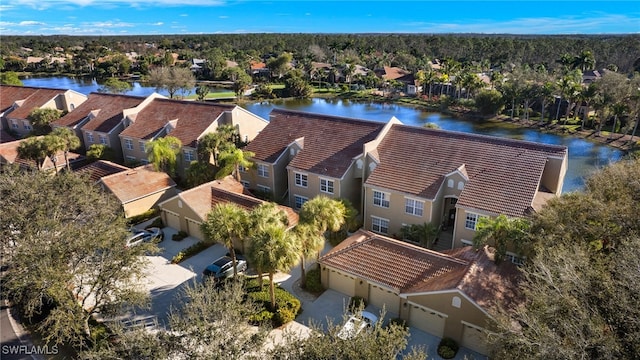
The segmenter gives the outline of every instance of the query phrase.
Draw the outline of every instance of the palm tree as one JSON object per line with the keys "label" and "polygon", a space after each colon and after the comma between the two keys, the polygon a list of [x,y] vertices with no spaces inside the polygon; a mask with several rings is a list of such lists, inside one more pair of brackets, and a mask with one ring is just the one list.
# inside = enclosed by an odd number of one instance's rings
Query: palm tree
{"label": "palm tree", "polygon": [[35,137],[30,137],[21,142],[18,148],[18,156],[24,159],[33,160],[36,164],[36,168],[37,170],[42,168],[45,159],[47,155],[47,151],[46,146],[44,142],[41,138]]}
{"label": "palm tree", "polygon": [[177,157],[180,151],[182,145],[180,140],[177,137],[167,136],[166,137],[151,141],[147,143],[145,149],[150,162],[152,163],[156,171],[164,171],[171,175],[174,175],[177,162]]}
{"label": "palm tree", "polygon": [[582,71],[591,70],[595,68],[596,62],[592,51],[588,50],[583,50],[579,55],[574,58],[571,64],[574,68]]}
{"label": "palm tree", "polygon": [[235,145],[232,149],[228,149],[220,154],[219,159],[220,163],[222,166],[216,175],[216,178],[221,178],[230,175],[234,175],[234,177],[237,181],[241,181],[240,167],[249,168],[254,164],[247,159],[256,155],[255,153],[235,148]]}
{"label": "palm tree", "polygon": [[[249,221],[247,238],[251,238],[262,231],[267,227],[274,224],[286,228],[290,225],[286,214],[278,206],[278,205],[272,202],[265,202],[254,208],[249,214]],[[258,274],[262,274],[263,272],[260,264],[257,262],[256,266]],[[259,286],[262,287],[262,276],[258,276]],[[243,242],[243,251],[245,250],[245,246]]]}
{"label": "palm tree", "polygon": [[207,241],[212,241],[224,245],[229,251],[233,262],[234,278],[237,276],[237,262],[234,243],[243,242],[248,233],[249,219],[249,213],[234,203],[222,203],[214,206],[207,215],[206,221],[201,224],[201,229]]}
{"label": "palm tree", "polygon": [[317,231],[311,224],[299,223],[292,231],[295,238],[300,247],[301,275],[301,285],[304,289],[306,285],[306,271],[305,260],[311,257],[321,251],[325,243],[325,238],[320,234]]}
{"label": "palm tree", "polygon": [[57,127],[53,131],[50,135],[55,135],[61,139],[64,145],[62,149],[64,153],[64,157],[68,172],[71,170],[70,165],[68,159],[68,154],[70,150],[75,150],[81,146],[80,140],[73,131],[67,128]]}
{"label": "palm tree", "polygon": [[593,83],[582,89],[579,99],[586,104],[586,107],[582,117],[581,128],[583,131],[585,124],[586,120],[589,116],[590,106],[594,100],[597,94],[597,87],[596,83]]}
{"label": "palm tree", "polygon": [[215,132],[205,134],[202,138],[198,140],[198,146],[197,150],[198,156],[198,160],[202,162],[210,163],[212,158],[214,166],[219,166],[218,157],[221,152],[232,147],[239,139],[236,128],[231,125],[222,125],[217,128]]}
{"label": "palm tree", "polygon": [[268,273],[270,288],[270,298],[272,310],[275,311],[276,307],[273,276],[278,271],[288,271],[296,264],[299,259],[300,250],[295,237],[291,233],[286,230],[285,226],[276,223],[267,225],[251,237],[251,245],[249,249],[248,257],[260,271]]}
{"label": "palm tree", "polygon": [[55,135],[50,134],[43,137],[42,139],[47,155],[51,160],[53,164],[56,174],[58,170],[57,167],[58,160],[57,153],[64,150],[66,146],[65,142],[62,138]]}
{"label": "palm tree", "polygon": [[619,117],[621,117],[625,113],[627,109],[627,105],[624,102],[620,101],[616,101],[611,107],[612,112],[614,116],[614,121],[613,126],[610,133],[609,139],[613,139],[613,135],[616,131],[617,124]]}
{"label": "palm tree", "polygon": [[420,245],[426,248],[431,248],[438,235],[439,230],[437,226],[431,223],[424,222],[423,224],[415,224],[403,226],[400,231],[403,238],[420,243]]}
{"label": "palm tree", "polygon": [[318,233],[323,234],[327,231],[339,231],[344,222],[346,210],[345,205],[340,201],[323,195],[319,195],[304,203],[300,212],[300,222],[311,225]]}
{"label": "palm tree", "polygon": [[473,239],[473,243],[476,248],[486,244],[491,244],[496,248],[495,258],[496,264],[503,260],[506,254],[507,247],[511,244],[517,254],[526,254],[528,243],[528,230],[530,226],[529,220],[522,218],[509,218],[504,215],[500,215],[495,218],[481,217],[477,225],[476,232]]}

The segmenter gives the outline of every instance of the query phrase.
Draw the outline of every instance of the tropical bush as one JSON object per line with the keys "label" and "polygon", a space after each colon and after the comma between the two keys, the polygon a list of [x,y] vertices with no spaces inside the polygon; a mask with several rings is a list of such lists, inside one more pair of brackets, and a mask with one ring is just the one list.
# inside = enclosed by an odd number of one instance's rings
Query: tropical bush
{"label": "tropical bush", "polygon": [[365,299],[359,296],[353,296],[350,300],[349,306],[348,307],[349,311],[354,312],[359,311],[357,310],[364,309],[367,305],[367,303]]}
{"label": "tropical bush", "polygon": [[204,250],[211,246],[212,244],[206,242],[200,241],[181,251],[172,258],[171,263],[176,264],[187,259]]}
{"label": "tropical bush", "polygon": [[438,355],[445,359],[450,359],[454,357],[457,353],[459,349],[459,346],[456,341],[450,338],[444,337],[440,342],[438,346]]}
{"label": "tropical bush", "polygon": [[321,293],[325,290],[321,282],[321,273],[319,268],[317,267],[307,271],[306,276],[305,290],[306,290],[312,293],[317,294]]}
{"label": "tropical bush", "polygon": [[183,231],[179,231],[178,233],[172,235],[172,240],[176,241],[180,241],[187,237],[188,237],[188,235],[187,233]]}
{"label": "tropical bush", "polygon": [[297,315],[301,312],[301,304],[299,299],[284,289],[279,286],[275,286],[275,291],[276,309],[271,308],[269,289],[265,281],[264,286],[260,287],[257,279],[249,279],[245,284],[247,295],[254,303],[261,307],[261,311],[250,317],[250,321],[254,323],[258,323],[271,319],[273,327],[278,327],[294,320]]}

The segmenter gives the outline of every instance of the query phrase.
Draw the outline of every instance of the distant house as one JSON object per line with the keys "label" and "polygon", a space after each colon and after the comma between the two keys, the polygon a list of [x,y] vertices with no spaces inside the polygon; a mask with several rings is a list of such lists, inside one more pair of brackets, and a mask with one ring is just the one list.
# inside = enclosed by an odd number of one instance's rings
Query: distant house
{"label": "distant house", "polygon": [[[65,155],[63,151],[57,152],[55,156],[46,156],[42,164],[39,167],[34,160],[20,157],[18,151],[19,146],[24,140],[24,139],[8,142],[0,143],[0,169],[5,166],[10,165],[15,165],[22,169],[37,169],[41,171],[59,172],[66,168]],[[70,167],[75,168],[82,165],[84,163],[85,157],[79,153],[69,152],[66,155]]]}
{"label": "distant house", "polygon": [[235,105],[218,104],[190,101],[183,101],[155,98],[142,109],[134,114],[127,116],[124,123],[125,128],[119,135],[125,161],[131,163],[148,162],[145,146],[149,142],[165,136],[173,136],[180,140],[182,144],[180,151],[178,173],[183,174],[192,161],[197,160],[197,154],[198,140],[208,133],[215,132],[219,125],[230,125],[236,128],[244,141],[251,141],[267,125],[267,121]]}
{"label": "distant house", "polygon": [[135,168],[117,172],[100,178],[98,182],[102,189],[111,192],[121,202],[124,212],[126,218],[139,215],[155,207],[161,202],[176,195],[176,184],[166,173],[154,171],[151,165],[144,165]]}
{"label": "distant house", "polygon": [[[159,208],[162,212],[162,218],[166,226],[183,231],[200,240],[205,240],[200,228],[202,223],[206,221],[207,215],[216,204],[225,203],[233,203],[248,211],[265,202],[252,196],[244,187],[230,175],[222,179],[212,181],[182,192],[174,197],[159,204]],[[298,215],[290,208],[283,206],[278,206],[287,216],[290,228],[298,223]],[[245,244],[234,244],[237,249],[244,251]]]}
{"label": "distant house", "polygon": [[0,112],[2,123],[2,128],[9,130],[21,137],[28,135],[33,129],[33,125],[28,118],[32,111],[36,109],[56,109],[66,113],[72,111],[86,100],[88,97],[73,90],[28,87],[5,85],[0,85]]}
{"label": "distant house", "polygon": [[403,91],[410,95],[416,95],[420,93],[421,89],[420,84],[415,80],[415,75],[408,71],[397,67],[384,66],[383,68],[375,70],[376,75],[382,79],[387,81],[392,80],[400,82],[404,84],[404,88]]}
{"label": "distant house", "polygon": [[415,246],[364,230],[359,230],[334,248],[320,259],[321,279],[323,286],[350,296],[358,296],[366,299],[369,304],[386,309],[388,318],[399,317],[407,321],[408,325],[439,337],[448,337],[457,341],[460,345],[483,354],[489,354],[485,343],[487,335],[491,333],[491,310],[496,310],[499,306],[510,308],[522,301],[517,297],[518,272],[514,265],[506,262],[496,265],[493,261],[493,254],[488,247],[477,250],[469,246],[441,253]]}

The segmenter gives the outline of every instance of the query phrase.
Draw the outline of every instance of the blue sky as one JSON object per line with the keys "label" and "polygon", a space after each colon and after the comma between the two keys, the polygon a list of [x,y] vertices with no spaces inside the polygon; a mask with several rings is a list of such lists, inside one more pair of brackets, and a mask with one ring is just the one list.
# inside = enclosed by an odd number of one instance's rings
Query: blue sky
{"label": "blue sky", "polygon": [[456,1],[450,0],[428,1],[339,1],[335,0],[315,1],[280,1],[170,0],[0,0],[0,35],[49,35],[53,34],[84,35],[190,34],[211,33],[484,33],[537,34],[616,34],[640,33],[640,1]]}

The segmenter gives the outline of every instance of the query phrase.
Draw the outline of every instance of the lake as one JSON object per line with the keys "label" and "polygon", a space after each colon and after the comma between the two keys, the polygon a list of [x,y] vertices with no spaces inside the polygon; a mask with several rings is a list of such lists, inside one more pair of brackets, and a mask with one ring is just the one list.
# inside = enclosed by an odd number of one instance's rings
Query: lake
{"label": "lake", "polygon": [[[407,106],[372,102],[358,102],[347,100],[314,98],[310,99],[276,100],[267,102],[257,102],[242,106],[251,112],[268,120],[271,109],[277,108],[385,122],[394,116],[404,124],[421,126],[427,123],[433,123],[445,130],[489,135],[559,145],[567,146],[569,151],[569,164],[562,192],[578,191],[583,188],[585,178],[598,169],[622,158],[623,151],[584,139],[545,133],[534,129],[522,128],[506,123],[477,122],[453,118],[437,113],[429,112]],[[93,80],[62,77],[22,79],[24,85],[31,86],[70,89],[86,94],[97,90],[100,86]],[[146,96],[154,92],[156,88],[143,86],[139,83],[134,83],[134,88],[126,94]]]}

